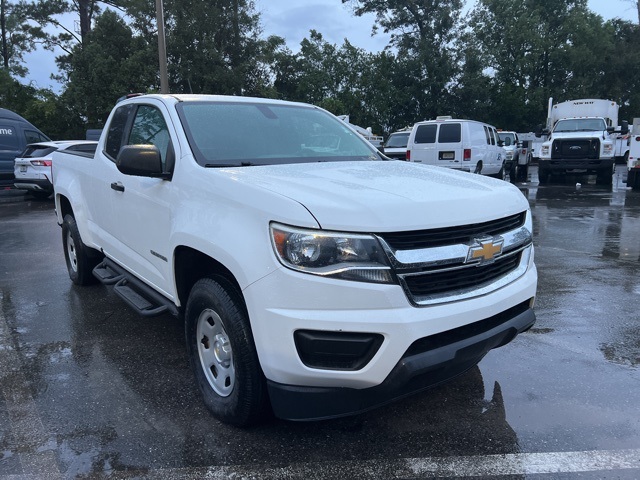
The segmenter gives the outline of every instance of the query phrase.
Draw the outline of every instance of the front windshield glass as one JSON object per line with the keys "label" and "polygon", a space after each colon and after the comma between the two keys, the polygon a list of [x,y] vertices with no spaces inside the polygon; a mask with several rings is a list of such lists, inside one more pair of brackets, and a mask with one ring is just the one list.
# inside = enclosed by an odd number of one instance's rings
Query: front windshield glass
{"label": "front windshield glass", "polygon": [[504,146],[510,146],[515,145],[515,135],[512,133],[498,132],[499,138],[504,144]]}
{"label": "front windshield glass", "polygon": [[381,160],[374,148],[359,135],[348,128],[343,122],[321,110],[310,106],[239,102],[181,102],[177,107],[191,146],[197,161],[200,165],[208,167],[266,165],[328,161]]}
{"label": "front windshield glass", "polygon": [[568,119],[560,120],[555,124],[554,133],[588,131],[601,131],[606,130],[606,125],[603,119],[597,118],[579,118],[575,119]]}
{"label": "front windshield glass", "polygon": [[404,132],[402,133],[397,133],[391,134],[384,146],[387,148],[403,148],[407,147],[408,139],[410,132]]}

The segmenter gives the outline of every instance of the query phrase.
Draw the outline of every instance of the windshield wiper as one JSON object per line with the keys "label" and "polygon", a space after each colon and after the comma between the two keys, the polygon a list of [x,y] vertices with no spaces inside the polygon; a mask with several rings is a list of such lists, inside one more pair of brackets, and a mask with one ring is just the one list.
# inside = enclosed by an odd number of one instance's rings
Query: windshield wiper
{"label": "windshield wiper", "polygon": [[249,162],[240,162],[238,163],[232,163],[234,164],[228,163],[229,164],[223,163],[208,163],[203,166],[206,168],[219,168],[232,167],[236,167],[255,166],[256,164]]}

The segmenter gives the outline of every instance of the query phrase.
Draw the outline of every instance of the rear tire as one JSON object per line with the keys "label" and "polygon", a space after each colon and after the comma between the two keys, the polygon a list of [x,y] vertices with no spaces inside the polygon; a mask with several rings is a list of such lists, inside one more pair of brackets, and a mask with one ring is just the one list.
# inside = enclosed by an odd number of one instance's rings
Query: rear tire
{"label": "rear tire", "polygon": [[64,216],[62,227],[62,239],[65,258],[69,276],[73,283],[77,285],[88,285],[98,282],[92,273],[93,268],[100,262],[101,256],[97,251],[84,245],[81,238],[75,219],[72,215],[68,214]]}
{"label": "rear tire", "polygon": [[482,168],[482,163],[480,162],[478,162],[473,173],[476,174],[481,174]]}
{"label": "rear tire", "polygon": [[528,165],[519,165],[517,171],[517,179],[520,181],[525,182],[527,181],[528,173]]}
{"label": "rear tire", "polygon": [[550,171],[541,167],[539,167],[538,174],[539,180],[539,184],[544,184],[548,183],[550,175]]}
{"label": "rear tire", "polygon": [[597,172],[596,183],[600,185],[610,185],[612,182],[614,172],[615,168],[615,164],[614,164],[611,169],[601,170]]}
{"label": "rear tire", "polygon": [[223,279],[203,278],[193,286],[187,302],[185,317],[185,325],[187,349],[193,371],[205,404],[214,416],[226,423],[238,426],[248,426],[256,422],[265,415],[267,403],[266,383],[259,363],[245,306],[241,297],[235,288]]}

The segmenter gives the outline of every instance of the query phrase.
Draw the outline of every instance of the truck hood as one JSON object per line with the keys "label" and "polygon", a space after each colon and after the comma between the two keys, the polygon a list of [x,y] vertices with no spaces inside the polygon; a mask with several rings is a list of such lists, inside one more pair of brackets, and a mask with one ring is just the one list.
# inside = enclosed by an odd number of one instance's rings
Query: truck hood
{"label": "truck hood", "polygon": [[528,208],[528,202],[517,188],[504,181],[454,170],[399,161],[336,162],[248,167],[219,170],[232,174],[233,178],[249,188],[261,188],[289,198],[304,206],[324,229],[370,232],[377,232],[433,228],[482,222],[523,211]]}
{"label": "truck hood", "polygon": [[600,131],[579,131],[577,132],[570,132],[552,133],[552,139],[579,138],[598,138],[602,141],[609,140],[609,136],[606,132]]}

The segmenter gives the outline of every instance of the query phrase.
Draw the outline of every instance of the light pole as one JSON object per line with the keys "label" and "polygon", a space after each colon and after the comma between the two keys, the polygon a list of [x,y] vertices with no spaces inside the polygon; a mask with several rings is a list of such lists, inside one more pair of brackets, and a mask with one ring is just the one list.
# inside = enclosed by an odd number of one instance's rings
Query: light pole
{"label": "light pole", "polygon": [[167,66],[166,48],[164,26],[164,22],[163,5],[162,0],[156,0],[156,11],[158,35],[159,64],[160,78],[160,82],[161,86],[160,93],[165,94],[169,93]]}

